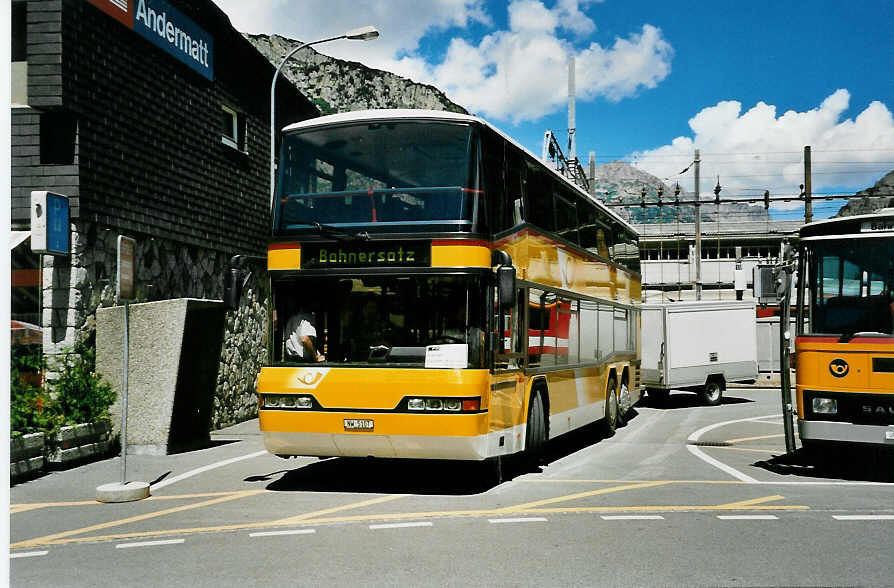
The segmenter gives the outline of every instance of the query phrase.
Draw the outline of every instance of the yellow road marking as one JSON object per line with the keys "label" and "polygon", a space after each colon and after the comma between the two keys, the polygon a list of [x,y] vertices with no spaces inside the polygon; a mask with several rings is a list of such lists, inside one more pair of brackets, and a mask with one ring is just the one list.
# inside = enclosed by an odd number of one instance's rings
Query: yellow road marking
{"label": "yellow road marking", "polygon": [[[582,479],[521,479],[523,480],[513,480],[517,482],[534,483],[609,483],[632,484],[644,483],[644,480],[616,480]],[[739,480],[652,480],[651,482],[659,482],[663,484],[726,484],[741,485],[747,483]]]}
{"label": "yellow road marking", "polygon": [[[271,527],[298,524],[304,519],[330,513],[390,501],[407,495],[390,495],[387,496],[309,513],[275,521],[174,529],[139,532],[123,533],[73,538],[72,535],[80,534],[94,530],[141,520],[162,514],[168,514],[184,508],[170,509],[102,525],[97,525],[73,531],[51,535],[26,541],[11,545],[11,548],[41,545],[93,542],[100,541],[154,537],[169,535],[190,534]],[[265,492],[264,490],[242,492],[232,498],[238,498]],[[195,507],[209,505],[224,500],[216,500],[190,506]],[[228,497],[234,493],[227,493]]]}
{"label": "yellow road marking", "polygon": [[621,486],[600,489],[551,498],[498,509],[498,513],[512,512],[534,508],[538,506],[573,500],[580,498],[611,493],[635,489],[659,486],[668,484],[667,482],[659,481],[643,482]]}
{"label": "yellow road marking", "polygon": [[730,443],[734,443],[733,444],[746,441],[759,440],[774,438],[780,438],[784,437],[784,434],[774,434],[772,435],[768,435],[748,437],[743,438],[731,439],[726,442]]}
{"label": "yellow road marking", "polygon": [[99,524],[36,538],[9,545],[11,548],[20,547],[28,547],[36,545],[42,545],[55,542],[61,539],[90,532],[166,515],[234,500],[265,492],[267,490],[251,490],[232,493],[199,503],[180,506]]}
{"label": "yellow road marking", "polygon": [[[266,492],[262,490],[226,493],[217,498],[196,504],[173,508],[29,540],[9,545],[13,548],[93,542],[264,528],[293,525],[304,526],[312,524],[345,523],[376,520],[383,521],[455,517],[491,516],[511,513],[609,513],[688,512],[751,510],[760,511],[809,510],[810,506],[798,505],[766,505],[766,503],[785,499],[780,494],[717,505],[666,505],[563,507],[544,508],[545,505],[586,497],[636,489],[679,483],[702,483],[706,484],[725,483],[742,484],[737,481],[666,481],[634,482],[624,485],[573,494],[496,509],[481,509],[392,513],[374,513],[332,517],[322,516],[338,512],[391,501],[411,495],[390,495],[349,504],[315,511],[272,521],[212,526],[73,537],[92,531],[227,501]],[[205,495],[179,495],[180,498]],[[564,480],[569,483],[579,480]],[[57,503],[42,503],[46,505]]]}
{"label": "yellow road marking", "polygon": [[724,505],[691,505],[687,506],[661,505],[639,506],[615,507],[610,506],[594,507],[537,508],[522,511],[526,513],[548,514],[553,513],[601,513],[618,512],[622,513],[637,512],[649,513],[656,512],[684,512],[717,511],[749,510],[764,511],[805,510],[809,510],[810,506],[799,505],[760,506],[746,507],[740,507]]}
{"label": "yellow road marking", "polygon": [[710,449],[718,449],[735,451],[748,452],[756,452],[761,453],[776,454],[780,453],[780,449],[769,450],[769,449],[746,448],[738,447],[713,447]]}
{"label": "yellow road marking", "polygon": [[[95,500],[86,500],[84,501],[68,501],[37,503],[23,503],[10,505],[10,514],[14,514],[38,509],[56,507],[89,506],[103,506],[106,504]],[[162,500],[190,499],[232,495],[234,491],[226,491],[222,492],[215,492],[171,495],[151,496],[144,501],[152,502]]]}
{"label": "yellow road marking", "polygon": [[748,508],[752,506],[768,502],[772,502],[784,499],[786,497],[779,495],[773,495],[765,497],[752,499],[719,505],[719,507],[728,508]]}
{"label": "yellow road marking", "polygon": [[390,501],[407,496],[409,495],[390,495],[355,503],[316,511],[273,521],[266,524],[279,526],[293,524],[317,517],[321,515],[337,512]]}

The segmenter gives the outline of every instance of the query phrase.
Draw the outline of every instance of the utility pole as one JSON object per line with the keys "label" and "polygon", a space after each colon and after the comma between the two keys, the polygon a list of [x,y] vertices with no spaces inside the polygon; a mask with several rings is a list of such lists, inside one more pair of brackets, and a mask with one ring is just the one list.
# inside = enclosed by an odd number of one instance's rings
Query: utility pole
{"label": "utility pole", "polygon": [[596,156],[595,151],[589,151],[589,175],[589,185],[590,189],[589,191],[591,196],[595,195],[595,178]]}
{"label": "utility pole", "polygon": [[569,161],[576,164],[576,123],[575,100],[576,89],[575,76],[575,57],[571,55],[568,62],[568,141]]}
{"label": "utility pole", "polygon": [[813,220],[811,194],[811,146],[804,146],[804,170],[805,180],[804,185],[805,209],[805,223],[809,223]]}
{"label": "utility pole", "polygon": [[695,277],[696,299],[700,301],[702,298],[701,257],[701,238],[700,215],[700,149],[695,149],[694,168],[695,180],[694,189],[695,211]]}

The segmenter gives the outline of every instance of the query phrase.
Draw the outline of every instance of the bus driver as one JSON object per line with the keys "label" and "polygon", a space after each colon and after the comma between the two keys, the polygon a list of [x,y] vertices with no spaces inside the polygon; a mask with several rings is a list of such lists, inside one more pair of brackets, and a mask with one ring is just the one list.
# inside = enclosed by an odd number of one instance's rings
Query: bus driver
{"label": "bus driver", "polygon": [[320,362],[325,361],[325,356],[317,351],[315,341],[317,333],[313,323],[312,314],[299,311],[290,318],[286,325],[286,333],[288,337],[285,345],[287,359],[292,361],[307,362]]}

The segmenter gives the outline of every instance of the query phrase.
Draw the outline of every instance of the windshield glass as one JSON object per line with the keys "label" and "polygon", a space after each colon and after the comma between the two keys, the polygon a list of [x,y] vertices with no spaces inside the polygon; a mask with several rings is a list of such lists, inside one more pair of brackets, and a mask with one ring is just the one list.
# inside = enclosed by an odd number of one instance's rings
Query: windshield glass
{"label": "windshield glass", "polygon": [[425,122],[372,122],[312,129],[288,134],[284,138],[280,159],[278,195],[274,217],[274,235],[288,235],[311,230],[310,225],[317,223],[359,232],[418,231],[470,231],[474,220],[475,202],[472,131],[469,125]]}
{"label": "windshield glass", "polygon": [[892,315],[894,311],[894,242],[890,239],[850,239],[838,241],[819,241],[807,244],[811,251],[810,264],[810,273],[812,280],[812,304],[811,331],[815,333],[838,334],[852,334],[860,332],[892,334]]}
{"label": "windshield glass", "polygon": [[[396,365],[418,367],[483,367],[484,299],[483,285],[485,281],[482,274],[462,275],[370,276],[350,277],[300,277],[274,281],[274,362],[289,364],[322,361],[326,364],[377,366]],[[301,336],[311,339],[302,343]]]}

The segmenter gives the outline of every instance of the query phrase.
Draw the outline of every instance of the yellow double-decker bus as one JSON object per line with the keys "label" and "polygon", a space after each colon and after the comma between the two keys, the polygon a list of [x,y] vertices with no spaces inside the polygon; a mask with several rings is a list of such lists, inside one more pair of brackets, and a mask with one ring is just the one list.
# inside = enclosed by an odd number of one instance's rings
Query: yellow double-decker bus
{"label": "yellow double-decker bus", "polygon": [[822,453],[831,446],[844,444],[866,447],[894,447],[894,313],[894,209],[886,209],[875,214],[830,219],[806,225],[800,229],[801,271],[798,300],[807,302],[809,331],[801,327],[796,338],[798,430],[804,446]]}
{"label": "yellow double-decker bus", "polygon": [[[267,265],[271,288],[270,363],[261,370],[258,385],[260,426],[268,451],[279,456],[360,456],[478,460],[526,451],[535,456],[549,439],[598,420],[611,433],[639,395],[639,313],[640,285],[638,239],[634,228],[479,117],[442,112],[406,110],[381,110],[338,114],[304,121],[284,129]],[[296,325],[303,321],[309,344],[303,357],[295,357]]]}

